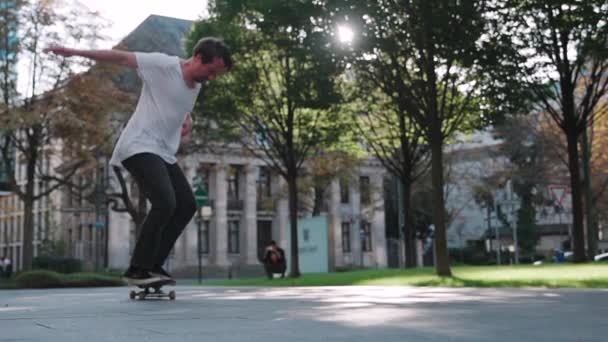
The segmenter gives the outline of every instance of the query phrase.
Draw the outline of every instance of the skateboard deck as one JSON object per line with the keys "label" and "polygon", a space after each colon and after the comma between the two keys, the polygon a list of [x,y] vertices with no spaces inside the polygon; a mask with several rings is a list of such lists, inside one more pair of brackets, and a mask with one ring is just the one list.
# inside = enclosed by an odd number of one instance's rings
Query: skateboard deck
{"label": "skateboard deck", "polygon": [[156,299],[167,298],[171,300],[175,300],[177,294],[173,290],[166,292],[162,291],[162,287],[166,285],[174,285],[177,283],[173,280],[162,280],[154,282],[140,285],[134,285],[143,290],[138,291],[132,290],[129,295],[130,299],[134,300],[135,299],[144,300],[147,298],[154,298]]}

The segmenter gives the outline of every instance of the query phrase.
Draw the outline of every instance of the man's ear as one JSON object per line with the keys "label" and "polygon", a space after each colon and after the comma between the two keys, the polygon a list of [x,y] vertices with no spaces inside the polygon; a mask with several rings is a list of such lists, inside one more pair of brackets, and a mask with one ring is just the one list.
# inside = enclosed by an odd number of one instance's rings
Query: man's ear
{"label": "man's ear", "polygon": [[205,62],[203,58],[203,55],[200,53],[199,53],[195,55],[194,54],[193,58],[199,61],[201,64],[205,64]]}

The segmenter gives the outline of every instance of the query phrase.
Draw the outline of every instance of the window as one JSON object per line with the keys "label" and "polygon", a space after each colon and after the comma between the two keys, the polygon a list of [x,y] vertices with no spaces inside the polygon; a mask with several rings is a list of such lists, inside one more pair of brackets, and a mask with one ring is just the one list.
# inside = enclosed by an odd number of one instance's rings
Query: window
{"label": "window", "polygon": [[349,202],[350,193],[349,190],[349,185],[347,181],[343,179],[340,179],[340,191],[341,203],[344,204],[348,204]]}
{"label": "window", "polygon": [[48,239],[48,234],[50,227],[50,213],[49,211],[45,211],[44,216],[45,214],[44,225],[44,239]]}
{"label": "window", "polygon": [[228,172],[228,199],[231,200],[235,200],[239,199],[239,187],[238,185],[239,181],[238,177],[239,173],[239,169],[238,166],[231,166]]}
{"label": "window", "polygon": [[22,237],[21,233],[22,227],[22,223],[21,216],[19,216],[17,217],[16,230],[16,237],[15,242],[19,242],[22,241]]}
{"label": "window", "polygon": [[74,187],[70,185],[67,185],[67,204],[68,208],[73,208],[74,204],[74,196],[73,191],[74,193]]}
{"label": "window", "polygon": [[348,222],[342,222],[342,248],[344,253],[350,253],[351,251],[351,244],[350,239],[351,241],[350,227],[350,223]]}
{"label": "window", "polygon": [[371,225],[370,223],[366,221],[362,221],[361,224],[361,237],[362,249],[364,252],[368,252],[372,251],[372,244],[371,229]]}
{"label": "window", "polygon": [[260,167],[258,175],[257,184],[257,194],[258,200],[265,198],[271,197],[271,179],[270,170],[265,167]]}
{"label": "window", "polygon": [[209,237],[210,225],[210,221],[206,220],[204,221],[203,221],[201,225],[200,240],[199,242],[200,246],[200,253],[203,254],[209,254]]}
{"label": "window", "polygon": [[360,189],[361,203],[364,205],[369,205],[371,202],[370,178],[367,176],[361,176],[359,182]]}
{"label": "window", "polygon": [[9,219],[10,224],[9,237],[8,242],[13,242],[15,241],[14,230],[14,217],[12,217]]}
{"label": "window", "polygon": [[37,237],[40,242],[43,238],[44,224],[43,212],[41,211],[40,210],[37,214],[38,218],[37,223],[38,221],[38,226]]}
{"label": "window", "polygon": [[33,213],[33,238],[34,242],[36,240],[38,235],[39,229],[38,224],[39,226],[39,218],[37,214],[35,213]]}
{"label": "window", "polygon": [[228,252],[233,254],[237,254],[240,252],[239,243],[239,221],[229,221],[228,224]]}

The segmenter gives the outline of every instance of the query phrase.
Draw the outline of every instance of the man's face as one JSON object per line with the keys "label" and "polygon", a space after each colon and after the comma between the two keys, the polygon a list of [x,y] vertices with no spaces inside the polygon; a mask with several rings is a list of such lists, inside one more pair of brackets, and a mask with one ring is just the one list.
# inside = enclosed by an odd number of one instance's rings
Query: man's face
{"label": "man's face", "polygon": [[211,63],[203,63],[200,56],[195,60],[197,61],[195,73],[195,81],[200,82],[213,80],[219,76],[227,71],[222,58],[216,57],[213,59]]}

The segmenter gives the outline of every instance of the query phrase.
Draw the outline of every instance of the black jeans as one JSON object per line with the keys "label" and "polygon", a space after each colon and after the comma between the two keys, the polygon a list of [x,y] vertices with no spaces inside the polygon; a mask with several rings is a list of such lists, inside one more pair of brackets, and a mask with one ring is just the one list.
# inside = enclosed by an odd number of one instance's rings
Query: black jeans
{"label": "black jeans", "polygon": [[151,204],[151,208],[142,225],[131,260],[131,265],[137,267],[149,270],[156,266],[162,266],[169,255],[176,241],[196,211],[196,202],[190,185],[179,166],[175,164],[166,163],[163,159],[153,153],[141,153],[127,158],[122,163],[133,177]]}

